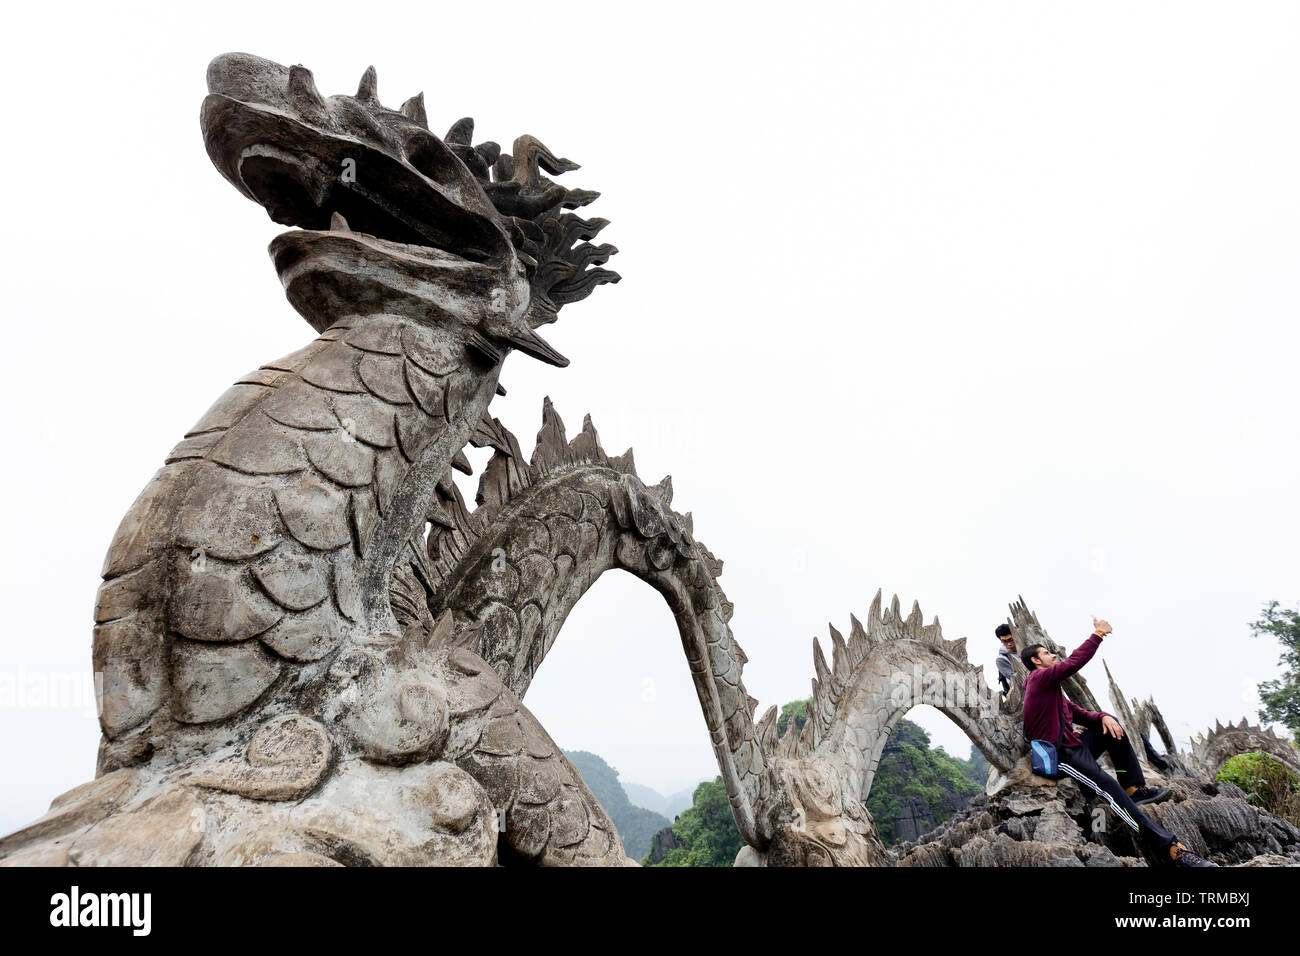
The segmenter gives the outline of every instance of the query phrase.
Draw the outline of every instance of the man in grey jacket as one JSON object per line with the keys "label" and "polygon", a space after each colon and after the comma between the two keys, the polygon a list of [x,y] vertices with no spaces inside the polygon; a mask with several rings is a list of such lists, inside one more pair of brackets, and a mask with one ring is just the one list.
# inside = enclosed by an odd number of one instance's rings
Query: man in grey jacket
{"label": "man in grey jacket", "polygon": [[1015,641],[1010,626],[1004,623],[996,627],[995,634],[1002,645],[996,660],[996,664],[1001,691],[1004,697],[1010,692],[1013,673],[1012,660],[1018,656]]}

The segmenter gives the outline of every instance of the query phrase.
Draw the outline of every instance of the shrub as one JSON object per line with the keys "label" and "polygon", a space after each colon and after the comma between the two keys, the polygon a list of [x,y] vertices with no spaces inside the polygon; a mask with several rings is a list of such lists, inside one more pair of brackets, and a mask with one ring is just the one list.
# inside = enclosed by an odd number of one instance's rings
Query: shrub
{"label": "shrub", "polygon": [[1300,827],[1300,775],[1278,760],[1264,753],[1257,752],[1237,755],[1226,761],[1216,777],[1216,781],[1233,783],[1246,793],[1252,803]]}

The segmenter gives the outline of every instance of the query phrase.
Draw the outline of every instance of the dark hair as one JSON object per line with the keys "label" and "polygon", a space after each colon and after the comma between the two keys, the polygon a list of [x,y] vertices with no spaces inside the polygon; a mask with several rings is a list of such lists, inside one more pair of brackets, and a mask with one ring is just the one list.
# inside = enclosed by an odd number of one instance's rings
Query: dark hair
{"label": "dark hair", "polygon": [[1024,649],[1020,654],[1022,662],[1027,669],[1031,671],[1037,669],[1032,659],[1037,656],[1040,651],[1044,649],[1044,645],[1038,644],[1032,644]]}
{"label": "dark hair", "polygon": [[997,626],[995,630],[995,636],[1002,638],[1011,635],[1012,631],[1009,625],[1004,623]]}

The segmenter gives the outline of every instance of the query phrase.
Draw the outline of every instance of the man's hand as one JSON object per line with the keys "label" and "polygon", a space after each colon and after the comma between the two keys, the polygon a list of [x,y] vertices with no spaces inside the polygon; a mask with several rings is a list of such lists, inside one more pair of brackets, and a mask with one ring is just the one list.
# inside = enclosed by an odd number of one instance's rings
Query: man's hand
{"label": "man's hand", "polygon": [[1101,721],[1104,734],[1108,733],[1117,739],[1122,739],[1124,735],[1122,728],[1116,720],[1111,715],[1103,715]]}
{"label": "man's hand", "polygon": [[1109,635],[1112,631],[1111,625],[1105,620],[1100,620],[1095,617],[1093,618],[1094,626],[1094,633],[1103,636]]}

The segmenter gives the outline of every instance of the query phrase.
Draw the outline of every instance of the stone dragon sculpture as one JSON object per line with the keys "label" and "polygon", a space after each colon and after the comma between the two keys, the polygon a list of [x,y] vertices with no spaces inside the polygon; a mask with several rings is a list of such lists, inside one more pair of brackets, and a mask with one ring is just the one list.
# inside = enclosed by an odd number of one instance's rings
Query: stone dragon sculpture
{"label": "stone dragon sculpture", "polygon": [[[718,583],[723,564],[694,536],[691,516],[673,511],[671,479],[645,485],[630,453],[608,456],[589,417],[572,440],[548,399],[532,454],[489,411],[506,357],[515,350],[557,366],[568,364],[535,330],[618,274],[603,268],[616,248],[591,242],[607,223],[575,214],[598,196],[548,179],[578,167],[525,135],[506,153],[495,143],[472,144],[473,121],[459,120],[442,139],[430,132],[421,95],[392,110],[380,104],[373,68],[353,96],[320,96],[308,69],[230,53],[211,62],[201,121],[207,152],[222,175],[289,230],[269,247],[288,299],[320,335],[303,349],[241,377],[179,442],[127,514],[109,548],[95,611],[93,662],[103,686],[97,779],[56,799],[48,815],[0,841],[5,864],[619,864],[627,862],[614,826],[573,766],[521,702],[570,611],[605,570],[625,569],[656,589],[671,608],[737,824],[747,845],[737,863],[756,865],[883,865],[888,859],[864,804],[890,732],[911,707],[927,702],[949,714],[1000,773],[1010,773],[1023,751],[1019,690],[999,701],[957,640],[877,594],[863,624],[853,617],[848,638],[830,628],[830,661],[814,640],[813,702],[804,732],[777,736],[775,706],[760,719],[741,679],[746,658],[730,629],[732,606]],[[451,477],[452,468],[470,472],[465,446],[492,449],[471,510]],[[1018,640],[1051,643],[1022,600],[1010,608]],[[1066,689],[1084,707],[1100,709],[1081,678]]]}

